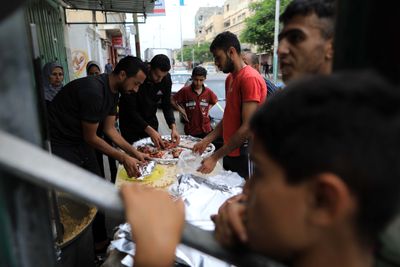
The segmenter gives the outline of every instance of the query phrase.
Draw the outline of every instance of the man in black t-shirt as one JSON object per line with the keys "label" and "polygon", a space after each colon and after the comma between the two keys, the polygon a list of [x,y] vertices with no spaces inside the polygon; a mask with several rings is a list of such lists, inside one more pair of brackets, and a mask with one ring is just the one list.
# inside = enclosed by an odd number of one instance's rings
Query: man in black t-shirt
{"label": "man in black t-shirt", "polygon": [[[145,155],[139,152],[127,142],[123,139],[115,127],[115,117],[119,94],[123,92],[129,93],[137,91],[139,86],[143,83],[146,77],[146,65],[138,58],[129,56],[122,59],[116,66],[114,70],[111,74],[104,74],[77,79],[67,84],[54,99],[49,108],[49,121],[51,140],[51,145],[53,153],[79,166],[99,175],[100,171],[95,155],[94,148],[113,158],[121,162],[124,166],[129,176],[134,176],[138,174],[137,163],[144,160]],[[103,131],[112,141],[116,145],[127,153],[120,151],[111,146],[96,135],[99,122],[103,122]]]}
{"label": "man in black t-shirt", "polygon": [[161,101],[162,108],[164,115],[166,121],[171,130],[171,139],[179,143],[180,137],[177,131],[172,107],[170,102],[172,81],[169,72],[171,67],[169,59],[167,56],[160,54],[153,57],[148,67],[149,71],[148,77],[140,87],[137,93],[131,94],[122,94],[119,103],[119,124],[122,135],[130,144],[142,138],[150,136],[154,144],[158,147],[162,146],[161,136],[158,132],[158,122],[156,114],[157,110],[158,102]]}
{"label": "man in black t-shirt", "polygon": [[[124,139],[115,128],[115,118],[119,94],[123,92],[130,93],[138,90],[140,84],[145,82],[147,67],[139,58],[129,56],[121,59],[111,74],[103,74],[96,76],[90,76],[72,81],[65,86],[54,99],[48,109],[50,134],[52,153],[91,172],[101,176],[100,167],[96,158],[95,149],[121,162],[124,166],[129,176],[135,176],[139,175],[137,165],[139,161],[143,161],[147,156],[139,152]],[[103,213],[98,212],[93,222],[93,235],[96,254],[100,253],[107,247],[109,242],[105,226],[105,217]],[[103,133],[109,137],[113,143],[127,153],[121,152],[106,142],[96,134],[101,121]],[[77,179],[80,177],[66,177],[66,179]]]}

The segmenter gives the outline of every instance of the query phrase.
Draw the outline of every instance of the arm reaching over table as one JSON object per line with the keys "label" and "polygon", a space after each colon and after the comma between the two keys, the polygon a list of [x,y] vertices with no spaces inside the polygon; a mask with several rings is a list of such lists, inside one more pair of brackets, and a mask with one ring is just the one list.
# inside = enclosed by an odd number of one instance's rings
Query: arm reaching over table
{"label": "arm reaching over table", "polygon": [[136,245],[135,266],[142,267],[171,267],[175,258],[175,251],[176,247],[180,241],[184,225],[184,205],[181,200],[173,201],[168,193],[140,185],[123,185],[121,189],[122,196],[125,206],[126,218],[132,229],[132,235],[135,241]]}

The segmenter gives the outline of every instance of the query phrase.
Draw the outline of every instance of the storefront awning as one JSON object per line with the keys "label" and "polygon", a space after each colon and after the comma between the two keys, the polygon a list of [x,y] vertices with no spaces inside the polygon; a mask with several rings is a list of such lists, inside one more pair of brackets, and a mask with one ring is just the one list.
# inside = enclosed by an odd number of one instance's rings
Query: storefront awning
{"label": "storefront awning", "polygon": [[100,11],[109,12],[132,13],[139,13],[146,14],[153,11],[154,7],[154,0],[58,0],[66,4],[63,6],[71,9],[84,10]]}

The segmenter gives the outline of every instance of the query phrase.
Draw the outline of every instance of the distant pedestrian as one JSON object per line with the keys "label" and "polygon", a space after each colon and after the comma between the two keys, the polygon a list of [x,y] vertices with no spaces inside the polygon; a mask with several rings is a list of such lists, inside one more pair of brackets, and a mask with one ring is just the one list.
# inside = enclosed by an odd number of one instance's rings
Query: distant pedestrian
{"label": "distant pedestrian", "polygon": [[204,81],[206,80],[207,72],[205,68],[198,66],[193,69],[192,74],[192,84],[181,89],[172,97],[172,104],[182,115],[185,121],[185,125],[184,130],[186,135],[190,135],[196,137],[203,138],[212,131],[209,115],[209,111],[213,105],[217,103],[218,99],[214,92],[211,89],[204,86]]}
{"label": "distant pedestrian", "polygon": [[107,64],[105,66],[105,73],[109,74],[112,73],[113,69],[113,65],[111,63],[109,58],[107,61]]}
{"label": "distant pedestrian", "polygon": [[264,76],[269,78],[271,76],[269,75],[271,66],[267,63],[269,62],[264,62],[266,63],[262,64]]}

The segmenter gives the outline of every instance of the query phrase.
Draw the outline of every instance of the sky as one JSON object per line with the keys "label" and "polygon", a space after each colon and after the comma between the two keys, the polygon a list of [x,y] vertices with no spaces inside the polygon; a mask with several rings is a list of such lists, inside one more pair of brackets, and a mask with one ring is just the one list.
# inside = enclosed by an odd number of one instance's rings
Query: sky
{"label": "sky", "polygon": [[[148,16],[145,24],[139,24],[139,32],[142,55],[146,48],[170,48],[175,49],[181,47],[180,28],[180,18],[179,13],[181,14],[182,28],[182,40],[195,38],[194,17],[199,7],[216,6],[223,6],[225,0],[184,0],[184,6],[179,6],[179,0],[165,0],[166,12],[166,16]],[[133,51],[135,45],[131,46]]]}

